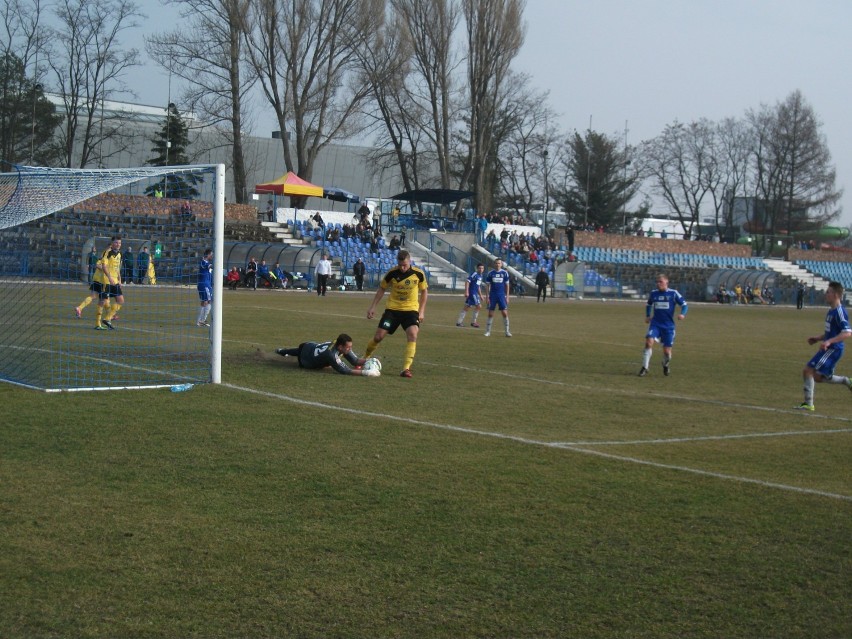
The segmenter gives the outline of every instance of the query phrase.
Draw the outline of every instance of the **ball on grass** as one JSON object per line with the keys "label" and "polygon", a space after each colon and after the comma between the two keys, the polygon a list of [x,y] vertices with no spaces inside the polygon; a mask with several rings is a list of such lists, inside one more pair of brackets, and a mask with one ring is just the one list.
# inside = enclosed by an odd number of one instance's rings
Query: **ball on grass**
{"label": "ball on grass", "polygon": [[371,357],[366,360],[362,367],[363,370],[376,370],[381,371],[382,367],[381,363],[379,359],[374,357]]}

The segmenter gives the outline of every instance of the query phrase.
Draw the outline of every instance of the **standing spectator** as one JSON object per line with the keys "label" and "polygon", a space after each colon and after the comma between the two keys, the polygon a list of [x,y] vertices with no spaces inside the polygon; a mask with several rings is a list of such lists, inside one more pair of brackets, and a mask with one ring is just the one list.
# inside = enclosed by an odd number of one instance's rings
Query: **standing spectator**
{"label": "standing spectator", "polygon": [[244,275],[244,283],[247,288],[250,287],[255,291],[257,287],[257,277],[258,265],[253,257],[249,257],[249,261],[246,267]]}
{"label": "standing spectator", "polygon": [[679,320],[683,320],[688,310],[686,301],[678,291],[668,288],[668,277],[661,273],[656,280],[657,290],[651,293],[646,304],[646,322],[649,326],[646,336],[643,358],[643,365],[638,374],[641,378],[647,375],[653,348],[655,341],[661,342],[663,346],[663,374],[667,377],[670,373],[670,363],[675,335],[674,311],[676,306],[680,306]]}
{"label": "standing spectator", "polygon": [[796,298],[796,307],[799,311],[803,309],[804,297],[805,289],[804,285],[801,281],[797,287]]}
{"label": "standing spectator", "polygon": [[370,217],[371,213],[366,201],[358,208],[357,215],[360,223],[366,227],[371,226],[371,222]]}
{"label": "standing spectator", "polygon": [[477,233],[477,244],[484,244],[486,239],[486,233],[488,222],[484,213],[481,213],[478,218],[476,227]]}
{"label": "standing spectator", "polygon": [[471,326],[475,328],[479,328],[478,319],[478,315],[481,309],[481,289],[484,271],[484,264],[478,263],[475,271],[470,274],[465,283],[465,299],[464,306],[459,315],[456,326],[461,328],[464,324],[465,317],[468,309],[474,308]]}
{"label": "standing spectator", "polygon": [[376,306],[388,288],[392,291],[373,339],[369,342],[365,354],[365,358],[370,358],[382,340],[389,334],[393,334],[401,324],[406,334],[407,341],[401,377],[412,378],[411,367],[416,351],[416,343],[419,331],[419,327],[425,316],[428,286],[425,274],[422,270],[411,265],[409,252],[401,249],[397,255],[397,266],[386,274],[379,283],[379,287],[367,312],[367,319],[374,319]]}
{"label": "standing spectator", "polygon": [[400,230],[400,238],[399,236],[400,243],[400,247],[403,248],[406,246],[406,229],[407,228],[403,227]]}
{"label": "standing spectator", "polygon": [[206,249],[199,263],[197,286],[200,302],[196,325],[200,327],[211,327],[208,318],[211,310],[213,298],[213,249]]}
{"label": "standing spectator", "polygon": [[98,256],[95,245],[93,243],[90,253],[87,258],[88,270],[88,283],[91,284],[92,283],[98,259]]}
{"label": "standing spectator", "polygon": [[804,401],[796,407],[801,410],[814,411],[814,391],[815,383],[827,382],[834,384],[843,384],[852,391],[852,380],[848,377],[834,375],[834,370],[844,351],[844,342],[852,333],[847,313],[842,304],[844,288],[840,282],[831,281],[825,293],[825,299],[830,308],[826,315],[824,333],[807,338],[809,345],[820,343],[820,349],[803,368],[804,392]]}
{"label": "standing spectator", "polygon": [[274,213],[273,200],[269,200],[266,209],[266,213],[267,221],[272,222],[274,217]]}
{"label": "standing spectator", "polygon": [[317,277],[317,295],[326,296],[328,280],[332,272],[332,265],[327,254],[323,253],[321,258],[317,264],[315,273]]}
{"label": "standing spectator", "polygon": [[122,261],[122,284],[130,284],[134,281],[133,277],[134,257],[131,246],[128,246],[124,253]]}
{"label": "standing spectator", "polygon": [[485,283],[488,284],[488,317],[484,336],[489,337],[491,332],[493,321],[493,317],[495,308],[499,308],[503,317],[506,337],[511,337],[508,307],[510,292],[510,280],[508,272],[503,269],[503,261],[499,258],[495,260],[494,268],[487,275],[484,279]]}
{"label": "standing spectator", "polygon": [[143,284],[148,271],[149,266],[151,262],[151,257],[147,245],[142,248],[141,252],[137,256],[137,284]]}
{"label": "standing spectator", "polygon": [[567,230],[568,252],[570,254],[572,254],[574,250],[575,234],[573,226],[569,226]]}
{"label": "standing spectator", "polygon": [[366,270],[366,267],[361,257],[359,257],[353,265],[352,269],[355,280],[357,290],[362,292],[363,288],[364,278]]}
{"label": "standing spectator", "polygon": [[536,276],[535,281],[537,288],[537,302],[546,302],[547,293],[547,289],[550,283],[549,277],[545,267],[541,267]]}

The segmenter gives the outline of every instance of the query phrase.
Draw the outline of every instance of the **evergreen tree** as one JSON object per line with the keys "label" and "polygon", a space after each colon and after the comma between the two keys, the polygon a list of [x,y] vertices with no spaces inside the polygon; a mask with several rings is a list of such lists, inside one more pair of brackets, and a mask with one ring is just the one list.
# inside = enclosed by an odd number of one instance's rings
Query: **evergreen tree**
{"label": "evergreen tree", "polygon": [[54,141],[55,130],[63,120],[56,112],[55,106],[44,95],[42,86],[26,76],[26,69],[19,58],[10,53],[0,58],[0,159],[13,164],[51,165],[57,160],[59,150]]}
{"label": "evergreen tree", "polygon": [[[166,120],[161,130],[157,133],[152,141],[154,145],[151,151],[157,155],[148,160],[147,164],[151,166],[179,166],[191,164],[186,153],[189,142],[189,130],[175,105],[171,102],[168,106]],[[190,199],[198,196],[199,192],[194,186],[203,180],[196,174],[176,174],[165,177],[159,181],[148,186],[145,190],[146,195],[153,196],[158,192],[164,197]]]}
{"label": "evergreen tree", "polygon": [[568,141],[567,147],[566,174],[566,188],[554,189],[554,199],[561,204],[571,220],[577,225],[581,222],[605,227],[620,227],[622,223],[635,217],[636,213],[627,214],[625,206],[637,193],[639,186],[639,178],[635,169],[631,167],[630,150],[625,156],[625,149],[620,149],[617,142],[600,133],[588,130],[584,137],[577,131]]}

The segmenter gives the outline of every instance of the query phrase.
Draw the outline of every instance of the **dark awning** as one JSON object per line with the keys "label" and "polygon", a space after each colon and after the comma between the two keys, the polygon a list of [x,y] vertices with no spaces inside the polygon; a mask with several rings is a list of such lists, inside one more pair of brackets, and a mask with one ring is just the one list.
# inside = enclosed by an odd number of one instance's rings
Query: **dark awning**
{"label": "dark awning", "polygon": [[460,200],[473,197],[475,193],[471,191],[444,189],[419,189],[402,193],[392,197],[391,200],[425,203],[433,203],[440,204],[445,206]]}
{"label": "dark awning", "polygon": [[340,202],[347,202],[360,203],[360,198],[359,196],[344,189],[336,187],[329,187],[324,189],[324,198]]}

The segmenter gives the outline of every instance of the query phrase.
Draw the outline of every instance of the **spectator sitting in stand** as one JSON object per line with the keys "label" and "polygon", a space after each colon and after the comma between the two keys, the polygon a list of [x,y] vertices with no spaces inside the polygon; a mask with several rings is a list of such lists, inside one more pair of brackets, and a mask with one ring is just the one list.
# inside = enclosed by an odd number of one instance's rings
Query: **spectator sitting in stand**
{"label": "spectator sitting in stand", "polygon": [[250,257],[244,273],[244,283],[247,288],[251,287],[256,291],[257,285],[257,264],[252,256]]}
{"label": "spectator sitting in stand", "polygon": [[280,268],[280,263],[276,262],[272,270],[272,274],[276,279],[279,284],[279,288],[283,289],[287,288],[291,280],[291,276]]}
{"label": "spectator sitting in stand", "polygon": [[260,279],[267,283],[271,288],[275,288],[274,282],[270,275],[270,271],[269,267],[263,259],[257,267],[257,272],[256,276]]}
{"label": "spectator sitting in stand", "polygon": [[398,251],[401,245],[398,235],[393,235],[389,243],[388,248],[394,251]]}
{"label": "spectator sitting in stand", "polygon": [[236,266],[233,266],[228,272],[226,280],[228,286],[231,290],[235,290],[239,284],[241,279],[241,276]]}

